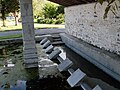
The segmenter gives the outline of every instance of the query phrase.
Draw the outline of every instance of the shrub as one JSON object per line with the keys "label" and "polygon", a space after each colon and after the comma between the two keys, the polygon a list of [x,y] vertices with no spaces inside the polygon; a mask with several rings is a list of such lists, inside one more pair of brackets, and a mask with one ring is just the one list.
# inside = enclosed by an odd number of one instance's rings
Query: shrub
{"label": "shrub", "polygon": [[37,21],[38,23],[47,24],[63,24],[64,22],[64,7],[62,6],[57,5],[53,3],[49,3],[51,2],[47,3],[46,3],[43,8],[43,18],[41,19],[40,17]]}

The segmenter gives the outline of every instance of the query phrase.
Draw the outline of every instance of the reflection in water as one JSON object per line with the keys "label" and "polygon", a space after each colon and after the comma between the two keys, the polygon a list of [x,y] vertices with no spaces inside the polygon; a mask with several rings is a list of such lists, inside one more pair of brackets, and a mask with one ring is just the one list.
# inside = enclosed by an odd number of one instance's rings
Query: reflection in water
{"label": "reflection in water", "polygon": [[[47,55],[45,55],[39,47],[39,53],[38,51],[39,56],[43,59],[39,62],[39,68],[26,69],[24,68],[24,64],[22,58],[22,48],[24,48],[20,45],[14,45],[14,48],[11,44],[10,46],[5,47],[0,55],[0,61],[4,62],[3,63],[3,66],[0,67],[0,90],[80,90],[80,87],[72,88],[68,85],[65,78],[61,77],[61,75],[58,71],[57,68],[57,64],[54,63],[47,59]],[[66,55],[62,53],[62,56],[66,56]],[[45,78],[40,78],[40,76],[44,77]],[[64,51],[61,48],[62,52]],[[60,75],[56,74],[59,73]]]}
{"label": "reflection in water", "polygon": [[81,56],[77,54],[77,53],[70,49],[71,48],[66,47],[66,54],[67,58],[68,58],[75,64],[71,67],[74,68],[76,70],[78,68],[80,68],[83,72],[87,74],[88,78],[86,79],[86,83],[87,82],[90,84],[94,83],[92,84],[97,84],[103,86],[101,87],[105,89],[103,90],[120,90],[120,83],[116,80],[104,72],[93,64],[91,63],[87,60]]}
{"label": "reflection in water", "polygon": [[[38,68],[26,69],[25,70],[24,64],[22,58],[22,48],[24,48],[20,45],[15,45],[13,46],[15,47],[11,46],[3,49],[6,49],[2,51],[2,54],[0,51],[0,61],[2,61],[3,66],[0,66],[0,90],[82,90],[81,87],[70,88],[70,87],[66,81],[66,77],[63,77],[59,72],[57,69],[57,65],[58,64],[54,63],[48,59],[46,54],[42,52],[42,49],[41,49],[38,44],[38,53],[40,61],[39,62]],[[88,62],[83,58],[78,55],[70,49],[66,47],[61,47],[57,46],[56,48],[58,48],[63,52],[59,55],[64,59],[66,59],[66,53],[68,58],[73,61],[75,70],[77,68],[78,68],[77,66],[89,76],[94,77],[92,76],[96,76],[95,79],[91,78],[86,79],[90,81],[93,80],[98,83],[99,80],[100,84],[104,83],[103,81],[96,79],[96,77],[100,77],[104,78],[105,74],[101,72],[94,66]],[[116,82],[112,79],[110,79],[106,78],[107,81],[112,80],[112,82]],[[116,84],[111,83],[115,86],[119,84],[114,83]],[[92,69],[92,72],[89,71]],[[103,84],[106,85],[108,84]]]}
{"label": "reflection in water", "polygon": [[8,87],[4,87],[0,88],[0,90],[26,90],[26,81],[18,80],[17,81],[16,85],[12,86],[11,84],[9,88]]}

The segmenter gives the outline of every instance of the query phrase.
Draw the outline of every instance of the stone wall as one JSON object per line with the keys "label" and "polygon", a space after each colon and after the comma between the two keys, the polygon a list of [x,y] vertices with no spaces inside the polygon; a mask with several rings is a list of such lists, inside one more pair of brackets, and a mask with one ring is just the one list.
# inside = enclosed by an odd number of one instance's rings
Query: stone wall
{"label": "stone wall", "polygon": [[65,23],[66,33],[67,33],[83,40],[95,46],[102,48],[104,48],[109,51],[117,53],[119,56],[120,54],[120,7],[119,5],[118,16],[117,18],[113,13],[109,12],[108,17],[105,19],[103,19],[104,9],[105,9],[105,5],[102,6],[98,4],[97,5],[96,11],[94,8],[94,3],[90,4],[80,5],[68,7],[65,8]]}

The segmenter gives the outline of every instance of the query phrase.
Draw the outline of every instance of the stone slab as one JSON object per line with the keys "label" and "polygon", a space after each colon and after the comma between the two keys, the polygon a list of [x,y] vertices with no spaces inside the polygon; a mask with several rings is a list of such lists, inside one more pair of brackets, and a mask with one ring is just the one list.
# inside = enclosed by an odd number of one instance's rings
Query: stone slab
{"label": "stone slab", "polygon": [[25,64],[29,64],[36,63],[38,62],[38,58],[32,58],[28,59],[25,59],[24,62]]}
{"label": "stone slab", "polygon": [[36,44],[32,43],[28,44],[24,44],[24,50],[26,50],[36,48]]}
{"label": "stone slab", "polygon": [[79,85],[81,86],[83,90],[92,90],[92,89],[87,83],[83,82]]}
{"label": "stone slab", "polygon": [[37,54],[37,49],[36,48],[33,48],[29,49],[24,49],[23,54]]}
{"label": "stone slab", "polygon": [[58,69],[60,72],[65,71],[73,65],[72,61],[67,58],[68,59],[63,60],[63,62],[62,62],[58,65]]}
{"label": "stone slab", "polygon": [[53,51],[54,47],[51,45],[45,49],[45,53],[51,53]]}
{"label": "stone slab", "polygon": [[65,44],[61,41],[55,41],[57,42],[52,42],[52,45],[61,45]]}
{"label": "stone slab", "polygon": [[91,90],[102,90],[100,86],[98,84],[96,87]]}
{"label": "stone slab", "polygon": [[39,43],[42,45],[46,42],[47,42],[47,40],[49,39],[45,38]]}
{"label": "stone slab", "polygon": [[36,54],[31,53],[33,54],[25,54],[23,55],[24,59],[37,58],[38,58],[38,55]]}
{"label": "stone slab", "polygon": [[25,68],[33,68],[38,67],[38,63],[28,63],[30,64],[25,64]]}
{"label": "stone slab", "polygon": [[64,60],[62,57],[58,56],[57,55],[57,59],[58,59],[61,64]]}
{"label": "stone slab", "polygon": [[80,69],[77,69],[67,80],[67,81],[71,87],[74,87],[81,82],[82,82],[82,81],[86,75],[87,74],[83,73]]}
{"label": "stone slab", "polygon": [[49,40],[43,44],[42,47],[44,49],[48,47],[50,44],[51,46],[51,42]]}
{"label": "stone slab", "polygon": [[[53,40],[52,35],[48,34],[46,35],[39,35],[41,36],[37,35],[35,37],[35,41],[38,42],[42,41],[44,38],[48,38],[48,41],[49,39],[52,43]],[[37,30],[36,29],[36,31],[37,31]],[[42,30],[41,29],[41,31],[42,31]]]}
{"label": "stone slab", "polygon": [[75,71],[71,68],[67,70],[69,71],[68,72],[72,75],[74,72]]}
{"label": "stone slab", "polygon": [[49,56],[48,58],[50,59],[54,59],[58,57],[61,52],[61,49],[60,51],[57,47]]}

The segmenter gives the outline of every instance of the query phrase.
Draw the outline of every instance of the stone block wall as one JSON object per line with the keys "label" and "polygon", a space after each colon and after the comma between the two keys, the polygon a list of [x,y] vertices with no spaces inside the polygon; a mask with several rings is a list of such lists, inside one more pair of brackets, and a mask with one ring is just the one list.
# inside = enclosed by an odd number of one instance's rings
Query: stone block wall
{"label": "stone block wall", "polygon": [[103,48],[109,51],[117,53],[119,56],[120,54],[120,7],[119,5],[119,9],[117,13],[118,15],[118,17],[117,17],[111,12],[109,12],[108,17],[105,19],[103,19],[103,18],[105,7],[106,4],[101,6],[102,5],[97,4],[96,11],[94,8],[94,3],[90,4],[80,5],[68,7],[65,8],[65,23],[66,33],[67,33],[83,40],[91,44],[100,48]]}

